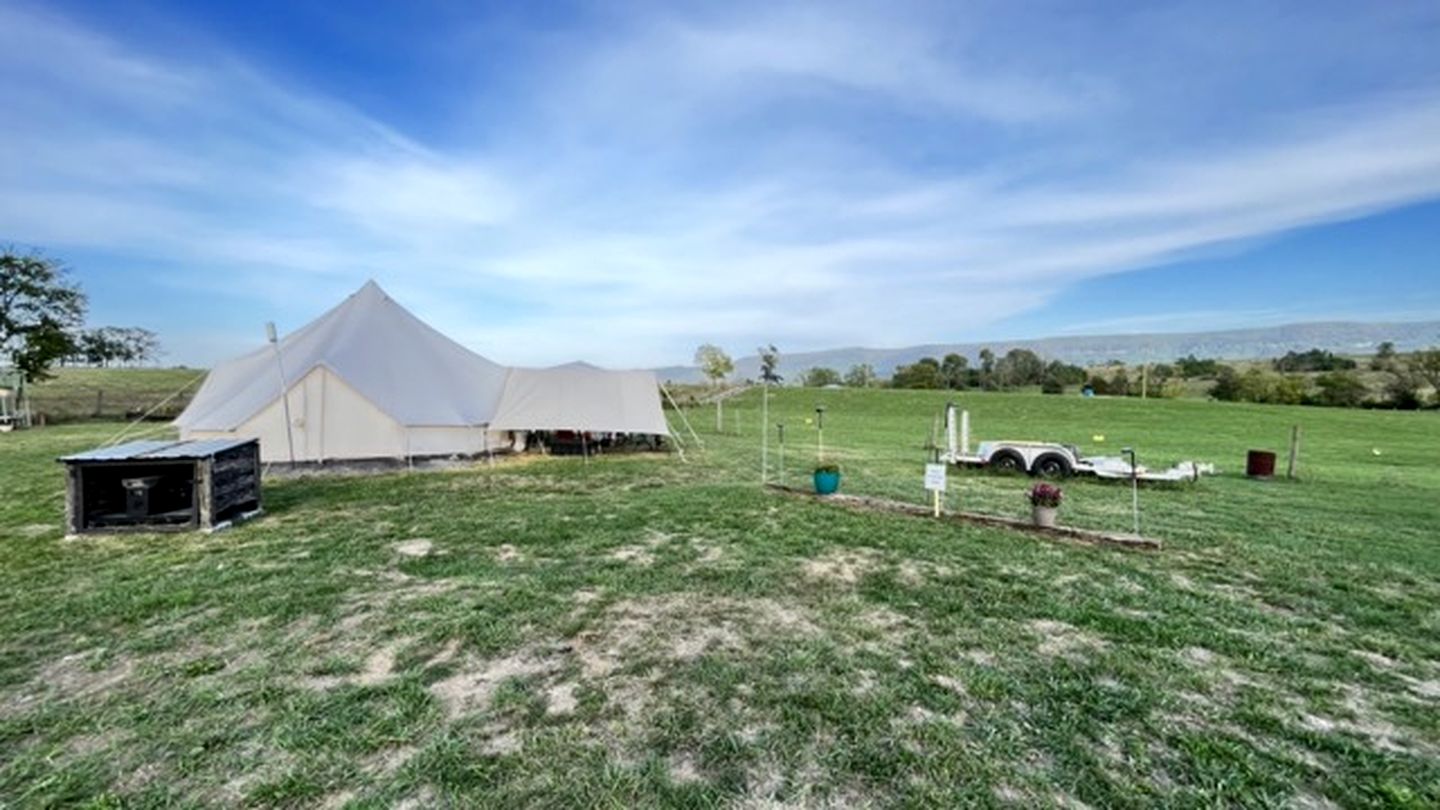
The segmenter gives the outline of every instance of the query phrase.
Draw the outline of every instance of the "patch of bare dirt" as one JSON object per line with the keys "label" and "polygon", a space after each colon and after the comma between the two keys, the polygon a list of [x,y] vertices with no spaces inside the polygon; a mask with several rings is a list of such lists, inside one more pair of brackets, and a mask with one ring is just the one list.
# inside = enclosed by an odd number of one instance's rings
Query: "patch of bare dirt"
{"label": "patch of bare dirt", "polygon": [[647,567],[653,564],[656,558],[656,552],[674,539],[672,535],[650,528],[640,542],[615,549],[609,554],[610,558],[641,567]]}
{"label": "patch of bare dirt", "polygon": [[1355,656],[1362,659],[1375,668],[1384,671],[1393,670],[1398,666],[1397,662],[1390,658],[1381,654],[1363,650],[1356,649],[1349,651]]}
{"label": "patch of bare dirt", "polygon": [[526,560],[526,555],[511,544],[507,543],[499,546],[494,551],[495,558],[500,562],[505,563],[514,563]]}
{"label": "patch of bare dirt", "polygon": [[463,645],[461,639],[449,639],[441,649],[424,662],[424,667],[428,669],[434,667],[442,666],[449,663],[455,659]]}
{"label": "patch of bare dirt", "polygon": [[951,676],[945,675],[936,675],[931,677],[932,682],[941,687],[962,696],[967,696],[968,692],[963,681]]}
{"label": "patch of bare dirt", "polygon": [[965,715],[962,711],[950,714],[942,714],[914,704],[903,717],[897,720],[897,725],[908,726],[920,726],[935,724],[959,727],[965,723]]}
{"label": "patch of bare dirt", "polygon": [[960,657],[974,664],[982,666],[992,666],[996,663],[994,654],[988,651],[980,649],[971,649],[960,653]]}
{"label": "patch of bare dirt", "polygon": [[1085,660],[1088,653],[1101,651],[1108,645],[1102,638],[1064,622],[1049,620],[1035,620],[1027,625],[1031,633],[1039,637],[1040,641],[1036,650],[1043,656],[1064,658],[1079,661]]}
{"label": "patch of bare dirt", "polygon": [[743,600],[709,597],[696,594],[672,594],[667,596],[623,601],[611,606],[603,615],[598,627],[577,636],[573,644],[585,674],[592,678],[605,677],[635,658],[690,660],[712,650],[738,652],[747,647],[752,639],[775,639],[798,635],[813,635],[818,631],[808,617],[797,608],[768,599]]}
{"label": "patch of bare dirt", "polygon": [[678,754],[670,758],[667,764],[667,772],[671,781],[677,784],[690,784],[702,781],[703,777],[693,757],[688,754]]}
{"label": "patch of bare dirt", "polygon": [[136,661],[128,657],[119,657],[112,661],[102,663],[103,650],[92,650],[63,656],[45,665],[27,686],[12,691],[0,704],[0,718],[21,714],[45,699],[52,697],[62,700],[76,700],[103,696],[124,686],[136,670]]}
{"label": "patch of bare dirt", "polygon": [[417,558],[428,556],[432,553],[434,546],[433,541],[423,538],[414,538],[394,545],[394,549],[397,553],[405,557]]}
{"label": "patch of bare dirt", "polygon": [[935,579],[942,579],[951,576],[954,570],[947,565],[921,560],[904,560],[897,567],[897,578],[904,584],[911,587],[920,587]]}
{"label": "patch of bare dirt", "polygon": [[399,651],[413,643],[412,638],[400,638],[392,641],[370,652],[358,673],[339,675],[309,676],[303,680],[304,685],[311,689],[322,690],[331,689],[343,685],[372,686],[383,684],[395,676],[394,668]]}
{"label": "patch of bare dirt", "polygon": [[551,686],[546,693],[547,703],[546,714],[552,716],[561,716],[573,714],[578,706],[578,701],[575,695],[577,684],[573,682],[563,682]]}
{"label": "patch of bare dirt", "polygon": [[1412,735],[1396,727],[1370,699],[1364,692],[1354,686],[1342,686],[1345,696],[1341,704],[1342,711],[1329,716],[1306,712],[1300,712],[1300,722],[1303,727],[1314,732],[1327,734],[1346,733],[1363,738],[1370,744],[1381,750],[1395,752],[1405,752],[1417,747],[1433,754],[1433,747],[1416,740]]}
{"label": "patch of bare dirt", "polygon": [[834,549],[819,557],[806,560],[802,565],[802,572],[811,579],[851,585],[855,584],[864,576],[878,570],[882,565],[878,553],[872,549]]}
{"label": "patch of bare dirt", "polygon": [[498,687],[507,680],[514,678],[554,674],[564,666],[564,659],[560,653],[554,650],[526,649],[505,657],[476,663],[449,677],[431,684],[430,691],[438,699],[448,716],[458,716],[467,712],[486,708]]}
{"label": "patch of bare dirt", "polygon": [[361,764],[361,769],[367,774],[373,777],[384,778],[391,776],[399,770],[413,758],[418,751],[414,746],[404,745],[385,748],[365,758]]}

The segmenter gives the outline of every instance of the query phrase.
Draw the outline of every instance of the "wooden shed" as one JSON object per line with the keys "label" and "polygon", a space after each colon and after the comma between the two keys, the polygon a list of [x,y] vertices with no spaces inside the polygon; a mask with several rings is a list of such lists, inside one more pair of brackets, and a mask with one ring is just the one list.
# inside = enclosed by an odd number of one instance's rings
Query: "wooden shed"
{"label": "wooden shed", "polygon": [[192,441],[136,441],[62,457],[58,460],[66,466],[66,530],[68,534],[107,531],[215,530],[261,513],[261,479],[259,442],[254,439],[212,439]]}

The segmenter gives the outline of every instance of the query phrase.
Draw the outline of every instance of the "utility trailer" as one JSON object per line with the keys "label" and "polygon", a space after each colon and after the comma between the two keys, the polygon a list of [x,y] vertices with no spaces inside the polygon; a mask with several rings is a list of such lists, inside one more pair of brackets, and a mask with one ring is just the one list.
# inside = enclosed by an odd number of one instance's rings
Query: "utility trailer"
{"label": "utility trailer", "polygon": [[952,465],[984,468],[1000,472],[1058,479],[1078,475],[1092,475],[1099,478],[1165,482],[1193,481],[1206,474],[1215,474],[1214,465],[1185,460],[1166,470],[1152,470],[1119,456],[1084,456],[1075,445],[1051,442],[1007,440],[980,441],[973,454],[970,450],[970,427],[968,411],[958,411],[954,403],[945,406],[946,449],[940,454],[941,460]]}

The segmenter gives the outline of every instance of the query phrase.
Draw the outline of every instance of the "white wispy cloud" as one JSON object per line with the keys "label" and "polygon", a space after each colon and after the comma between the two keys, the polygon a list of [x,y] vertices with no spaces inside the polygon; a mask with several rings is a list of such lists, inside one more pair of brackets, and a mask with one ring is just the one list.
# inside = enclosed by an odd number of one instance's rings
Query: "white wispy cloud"
{"label": "white wispy cloud", "polygon": [[[105,252],[155,264],[146,281],[174,291],[216,294],[259,313],[312,314],[372,275],[441,328],[500,360],[541,364],[581,356],[622,366],[674,362],[700,340],[721,340],[741,350],[771,339],[796,347],[933,341],[1038,307],[1078,280],[1168,261],[1199,250],[1440,196],[1440,63],[1399,48],[1411,71],[1404,80],[1316,103],[1284,97],[1263,115],[1237,111],[1223,138],[1156,99],[1158,77],[1081,51],[1064,58],[1069,35],[1034,44],[978,11],[837,6],[804,7],[739,6],[700,16],[673,12],[608,18],[606,27],[538,41],[541,55],[496,108],[453,76],[455,105],[489,121],[487,137],[427,139],[228,52],[176,57],[33,7],[0,5],[0,107],[13,112],[0,130],[0,240]],[[1287,46],[1287,74],[1340,57],[1320,43]],[[189,362],[210,362],[218,338],[208,333]],[[1385,54],[1344,52],[1343,58],[1364,67]],[[1201,79],[1173,77],[1206,104]],[[1176,27],[1177,47],[1202,48]],[[1020,48],[1050,48],[1026,60]]]}

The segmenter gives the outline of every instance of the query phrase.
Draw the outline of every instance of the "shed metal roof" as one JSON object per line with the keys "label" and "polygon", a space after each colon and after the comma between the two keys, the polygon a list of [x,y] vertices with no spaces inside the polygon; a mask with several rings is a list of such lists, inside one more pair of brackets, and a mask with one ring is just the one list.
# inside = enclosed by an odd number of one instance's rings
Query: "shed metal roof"
{"label": "shed metal roof", "polygon": [[103,447],[61,457],[58,461],[67,462],[92,461],[161,460],[176,460],[208,458],[230,449],[252,443],[256,439],[238,438],[219,438],[190,441],[152,440],[139,440],[109,447]]}

